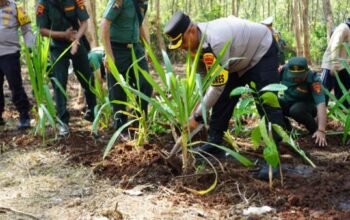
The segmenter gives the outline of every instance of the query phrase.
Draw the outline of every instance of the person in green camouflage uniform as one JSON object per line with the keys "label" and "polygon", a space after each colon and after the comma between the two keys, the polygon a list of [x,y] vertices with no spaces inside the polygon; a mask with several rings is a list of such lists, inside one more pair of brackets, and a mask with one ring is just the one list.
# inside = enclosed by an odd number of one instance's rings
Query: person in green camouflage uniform
{"label": "person in green camouflage uniform", "polygon": [[[132,53],[132,47],[135,52],[137,59],[139,59],[146,54],[140,40],[141,38],[145,38],[143,33],[142,24],[147,7],[147,1],[139,0],[109,0],[109,2],[103,16],[103,20],[101,25],[102,33],[102,40],[104,47],[107,56],[111,57],[115,64],[119,72],[126,80],[126,75],[129,68],[133,64]],[[107,81],[110,100],[126,101],[127,97],[122,87],[117,82],[112,73],[107,73]],[[139,84],[139,90],[149,97],[152,93],[152,87],[141,73],[137,77],[132,69],[130,69],[129,75],[129,83],[136,88]],[[113,128],[117,129],[127,122],[127,116],[120,111],[125,111],[125,105],[119,104],[112,104],[114,114],[113,123]],[[148,71],[148,65],[146,59],[144,58],[137,63],[141,68]],[[147,114],[148,103],[141,99],[141,109]],[[104,65],[108,68],[108,64]]]}
{"label": "person in green camouflage uniform", "polygon": [[[303,57],[294,57],[289,60],[288,64],[284,65],[280,74],[282,84],[288,87],[284,94],[283,98],[279,99],[284,115],[292,118],[298,122],[304,125],[315,140],[315,143],[322,147],[327,145],[325,133],[326,119],[326,113],[325,96],[322,90],[321,80],[316,72],[314,72],[308,69],[307,60]],[[313,118],[317,117],[317,121]],[[289,121],[286,123],[290,125]]]}
{"label": "person in green camouflage uniform", "polygon": [[[86,46],[84,46],[81,39],[83,36],[87,28],[87,21],[89,17],[84,4],[84,0],[39,0],[36,14],[37,20],[37,24],[40,29],[40,35],[52,38],[50,49],[51,60],[56,62],[53,68],[52,77],[56,78],[65,91],[67,83],[68,77],[69,60],[72,60],[75,73],[84,90],[87,106],[88,104],[88,109],[84,116],[85,120],[93,121],[94,117],[94,108],[96,104],[96,100],[95,96],[90,89],[88,81],[93,81],[93,77],[92,72],[89,66],[88,53]],[[59,135],[67,135],[69,132],[68,128],[69,114],[66,108],[67,99],[56,83],[53,84],[55,94],[56,106],[58,117],[62,122],[59,127]],[[64,56],[59,59],[59,57],[73,42],[73,44],[70,50]],[[74,27],[73,21],[80,24],[79,27]]]}

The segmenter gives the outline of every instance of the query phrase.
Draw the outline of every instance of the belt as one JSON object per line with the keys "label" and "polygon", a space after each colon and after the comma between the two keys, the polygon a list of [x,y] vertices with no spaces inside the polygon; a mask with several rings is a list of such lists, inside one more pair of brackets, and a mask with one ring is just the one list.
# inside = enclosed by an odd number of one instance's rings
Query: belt
{"label": "belt", "polygon": [[133,47],[133,44],[131,43],[123,43],[115,42],[111,42],[111,46],[113,47],[122,48],[129,48],[129,49]]}

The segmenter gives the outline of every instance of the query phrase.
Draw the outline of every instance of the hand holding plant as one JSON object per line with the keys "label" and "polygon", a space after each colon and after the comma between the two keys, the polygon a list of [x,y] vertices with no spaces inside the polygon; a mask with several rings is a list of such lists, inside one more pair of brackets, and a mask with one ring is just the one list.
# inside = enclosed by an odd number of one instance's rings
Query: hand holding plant
{"label": "hand holding plant", "polygon": [[189,123],[190,129],[191,131],[197,128],[199,124],[195,119],[193,115],[189,118]]}
{"label": "hand holding plant", "polygon": [[78,49],[78,48],[80,44],[78,40],[74,40],[76,41],[73,41],[72,46],[70,52],[73,56],[74,55],[77,53]]}
{"label": "hand holding plant", "polygon": [[77,31],[75,30],[71,27],[67,29],[66,28],[64,35],[65,39],[68,41],[72,42],[76,40],[76,37]]}

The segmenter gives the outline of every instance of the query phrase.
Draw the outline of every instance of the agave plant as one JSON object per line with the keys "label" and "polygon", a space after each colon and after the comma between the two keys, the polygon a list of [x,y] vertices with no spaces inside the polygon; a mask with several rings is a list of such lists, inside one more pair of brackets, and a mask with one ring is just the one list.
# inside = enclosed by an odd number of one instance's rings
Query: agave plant
{"label": "agave plant", "polygon": [[59,88],[64,95],[66,95],[65,91],[59,83],[56,78],[50,77],[50,73],[53,67],[56,63],[66,52],[70,50],[70,47],[67,48],[53,64],[49,65],[49,56],[50,40],[47,38],[43,38],[39,35],[37,35],[35,46],[33,47],[31,51],[27,47],[25,48],[26,62],[28,69],[28,71],[34,97],[36,102],[34,107],[35,117],[35,134],[39,134],[43,138],[43,142],[45,142],[46,136],[46,127],[48,123],[53,129],[55,132],[56,124],[57,120],[59,123],[59,119],[56,119],[56,111],[53,99],[51,94],[49,85],[52,80]]}
{"label": "agave plant", "polygon": [[[149,73],[139,68],[139,72],[143,75],[152,86],[154,90],[158,95],[155,97],[148,97],[134,89],[130,88],[133,92],[147,101],[172,125],[176,127],[176,130],[180,131],[180,139],[182,148],[183,170],[186,171],[188,167],[187,158],[188,160],[188,145],[191,140],[188,121],[198,102],[203,103],[203,96],[204,92],[211,84],[214,79],[224,68],[219,66],[221,60],[230,43],[229,41],[221,51],[216,61],[206,75],[202,76],[196,72],[201,53],[200,49],[193,58],[188,51],[186,58],[186,71],[183,77],[175,74],[172,67],[170,60],[166,52],[162,51],[165,69],[156,57],[150,46],[145,42],[145,47],[147,52],[152,61],[154,68],[158,75],[160,82],[155,80]],[[207,113],[204,107],[202,109],[202,114],[206,124],[206,117]]]}
{"label": "agave plant", "polygon": [[[277,145],[273,137],[273,131],[277,133],[282,139],[282,142],[286,143],[290,146],[306,160],[311,166],[315,167],[315,164],[307,157],[305,153],[287,133],[283,128],[276,124],[271,123],[268,118],[265,110],[263,105],[267,105],[276,108],[280,107],[277,95],[273,92],[279,92],[287,89],[287,87],[281,84],[271,84],[266,86],[259,91],[257,90],[254,82],[252,82],[250,87],[240,87],[236,88],[231,92],[231,96],[234,96],[244,94],[252,94],[257,105],[260,106],[263,112],[263,116],[259,123],[257,127],[252,130],[251,137],[253,148],[256,149],[261,146],[264,146],[263,155],[266,162],[272,167],[278,167],[280,163],[280,159],[278,150]],[[272,173],[270,179],[270,186],[272,186]]]}

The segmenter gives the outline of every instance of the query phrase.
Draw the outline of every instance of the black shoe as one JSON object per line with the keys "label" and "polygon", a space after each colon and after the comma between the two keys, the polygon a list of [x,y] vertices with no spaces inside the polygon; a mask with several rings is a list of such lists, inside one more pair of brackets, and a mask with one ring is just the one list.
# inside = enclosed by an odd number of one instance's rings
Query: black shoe
{"label": "black shoe", "polygon": [[94,120],[94,115],[93,111],[89,110],[88,109],[85,113],[83,118],[88,121],[91,122],[95,121]]}
{"label": "black shoe", "polygon": [[[253,173],[253,177],[257,179],[268,181],[269,179],[269,166],[265,161],[264,163],[260,168],[260,169],[254,172]],[[277,168],[272,168],[272,178],[278,178],[280,176],[279,167],[275,167]]]}
{"label": "black shoe", "polygon": [[25,118],[20,118],[19,120],[18,129],[26,129],[30,128],[30,118],[24,117]]}
{"label": "black shoe", "polygon": [[[217,158],[222,158],[226,157],[226,152],[209,143],[193,148],[193,151],[200,153],[205,156],[207,157],[209,155],[205,154],[208,153],[212,155]],[[195,155],[196,159],[201,159],[201,156],[197,154]],[[221,145],[221,143],[215,143],[213,144],[220,145]],[[204,152],[206,153],[203,153]]]}
{"label": "black shoe", "polygon": [[[223,132],[216,131],[212,129],[209,129],[208,132],[208,141],[209,143],[193,148],[194,151],[201,153],[201,151],[207,152],[208,153],[218,158],[222,158],[226,156],[226,152],[223,150],[222,150],[211,144],[212,143],[216,145],[222,145],[223,136]],[[197,154],[194,156],[198,159],[202,157]],[[203,155],[206,156],[206,154]]]}
{"label": "black shoe", "polygon": [[0,126],[4,126],[6,123],[2,117],[0,117]]}

